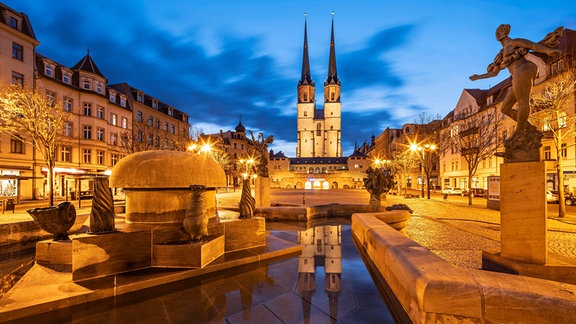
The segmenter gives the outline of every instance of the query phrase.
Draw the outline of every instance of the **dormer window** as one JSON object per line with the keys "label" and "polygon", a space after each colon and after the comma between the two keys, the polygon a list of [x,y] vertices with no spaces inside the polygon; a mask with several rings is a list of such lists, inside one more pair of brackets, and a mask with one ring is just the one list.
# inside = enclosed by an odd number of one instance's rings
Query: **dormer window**
{"label": "dormer window", "polygon": [[96,90],[98,93],[102,93],[103,89],[102,85],[99,81],[96,85]]}
{"label": "dormer window", "polygon": [[169,107],[167,113],[168,111],[168,115],[171,116],[173,115],[173,111],[171,107]]}
{"label": "dormer window", "polygon": [[67,84],[71,84],[70,83],[71,78],[69,73],[65,72],[62,77],[63,78],[63,82]]}
{"label": "dormer window", "polygon": [[9,26],[14,29],[19,30],[19,20],[14,17],[10,17],[9,20]]}
{"label": "dormer window", "polygon": [[152,108],[153,108],[157,109],[158,105],[158,103],[156,99],[153,99],[152,102]]}
{"label": "dormer window", "polygon": [[91,84],[89,80],[83,80],[83,89],[90,90],[91,88]]}
{"label": "dormer window", "polygon": [[45,75],[51,77],[55,76],[54,75],[54,67],[51,65],[46,65],[45,68]]}
{"label": "dormer window", "polygon": [[123,95],[122,97],[121,95],[120,104],[122,107],[126,107],[126,99]]}
{"label": "dormer window", "polygon": [[111,102],[115,103],[116,101],[116,93],[114,92],[110,92],[109,94],[109,98],[110,102]]}
{"label": "dormer window", "polygon": [[140,92],[138,92],[137,95],[137,101],[139,102],[143,102],[143,94]]}

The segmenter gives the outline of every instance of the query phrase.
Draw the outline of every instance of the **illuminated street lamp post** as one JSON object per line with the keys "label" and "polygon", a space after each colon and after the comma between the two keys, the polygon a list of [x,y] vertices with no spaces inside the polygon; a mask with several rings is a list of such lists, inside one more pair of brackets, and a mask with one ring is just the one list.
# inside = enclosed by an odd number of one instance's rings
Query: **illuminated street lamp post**
{"label": "illuminated street lamp post", "polygon": [[[426,157],[425,152],[428,151],[433,152],[436,148],[436,144],[425,144],[422,146],[415,144],[410,145],[410,150],[414,152],[419,151],[421,152],[421,196],[424,197],[424,189],[425,169]],[[427,199],[430,199],[430,193],[429,174],[430,170],[427,170],[426,174],[427,194]]]}

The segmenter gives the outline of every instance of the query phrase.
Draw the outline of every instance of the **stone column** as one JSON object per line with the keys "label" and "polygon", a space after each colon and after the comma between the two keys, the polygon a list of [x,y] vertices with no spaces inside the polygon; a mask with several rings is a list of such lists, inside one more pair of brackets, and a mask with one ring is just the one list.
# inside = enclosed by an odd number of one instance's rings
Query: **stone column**
{"label": "stone column", "polygon": [[270,207],[270,177],[257,177],[255,184],[255,191],[256,207]]}
{"label": "stone column", "polygon": [[526,263],[545,264],[547,260],[547,210],[546,193],[545,162],[517,162],[515,163],[505,163],[501,165],[500,191],[501,229],[501,256],[510,259]]}

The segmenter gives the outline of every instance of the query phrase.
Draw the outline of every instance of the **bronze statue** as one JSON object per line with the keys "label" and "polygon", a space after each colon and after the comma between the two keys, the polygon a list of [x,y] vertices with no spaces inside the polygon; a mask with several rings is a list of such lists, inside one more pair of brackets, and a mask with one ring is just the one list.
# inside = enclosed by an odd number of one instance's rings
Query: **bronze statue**
{"label": "bronze statue", "polygon": [[[559,55],[562,51],[555,49],[558,45],[564,27],[558,28],[549,34],[541,41],[537,43],[525,39],[509,37],[510,25],[502,24],[496,29],[496,39],[501,43],[503,47],[494,60],[487,68],[487,73],[481,74],[475,74],[469,77],[473,81],[497,76],[501,70],[508,68],[512,78],[512,89],[505,97],[502,106],[502,112],[517,122],[516,130],[509,140],[505,143],[506,151],[505,157],[511,162],[528,161],[539,161],[538,149],[541,145],[540,140],[542,136],[535,127],[528,122],[530,111],[530,95],[534,80],[538,73],[537,65],[525,58],[529,51],[539,52],[551,56]],[[523,149],[527,151],[518,153],[515,151]],[[517,110],[512,109],[517,102]]]}
{"label": "bronze statue", "polygon": [[252,139],[248,139],[248,143],[252,146],[259,156],[259,162],[258,166],[257,171],[258,176],[263,177],[269,177],[268,168],[268,164],[270,152],[269,154],[268,150],[268,144],[272,143],[274,139],[272,135],[265,138],[263,133],[261,131],[258,135],[258,138],[256,139],[251,131],[250,132]]}
{"label": "bronze statue", "polygon": [[90,233],[105,233],[114,231],[115,227],[115,217],[113,196],[110,188],[108,178],[100,177],[96,177],[94,180],[94,195],[90,217]]}
{"label": "bronze statue", "polygon": [[202,185],[191,185],[190,187],[192,194],[189,207],[186,211],[184,220],[183,221],[183,226],[186,232],[190,234],[192,243],[200,243],[203,241],[203,237],[208,235],[208,222],[209,218],[206,209],[207,209],[206,194],[205,196],[206,187]]}
{"label": "bronze statue", "polygon": [[370,206],[381,206],[381,196],[386,193],[395,185],[394,176],[390,169],[378,168],[374,169],[370,166],[366,171],[368,177],[363,179],[366,190],[370,193]]}
{"label": "bronze statue", "polygon": [[76,213],[74,205],[69,202],[60,202],[57,206],[37,208],[27,210],[37,224],[44,230],[54,235],[54,241],[70,240],[69,239],[67,232],[74,224],[76,219]]}
{"label": "bronze statue", "polygon": [[255,206],[256,203],[254,198],[251,193],[250,184],[250,178],[245,178],[243,181],[242,193],[241,194],[241,199],[239,203],[239,208],[240,212],[239,219],[245,219],[252,218],[254,214]]}

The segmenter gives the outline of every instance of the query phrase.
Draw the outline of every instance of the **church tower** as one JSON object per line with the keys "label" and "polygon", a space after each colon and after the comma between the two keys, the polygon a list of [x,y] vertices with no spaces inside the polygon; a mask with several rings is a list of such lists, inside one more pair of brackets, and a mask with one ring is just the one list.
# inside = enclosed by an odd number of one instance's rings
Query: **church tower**
{"label": "church tower", "polygon": [[341,140],[341,113],[340,90],[340,82],[337,75],[334,36],[334,13],[332,13],[332,21],[330,51],[328,73],[328,77],[324,84],[324,106],[322,110],[316,110],[314,94],[315,92],[315,85],[311,78],[308,50],[307,31],[307,23],[305,18],[304,39],[304,45],[302,65],[302,74],[298,84],[297,123],[297,148],[296,153],[297,157],[342,157]]}

